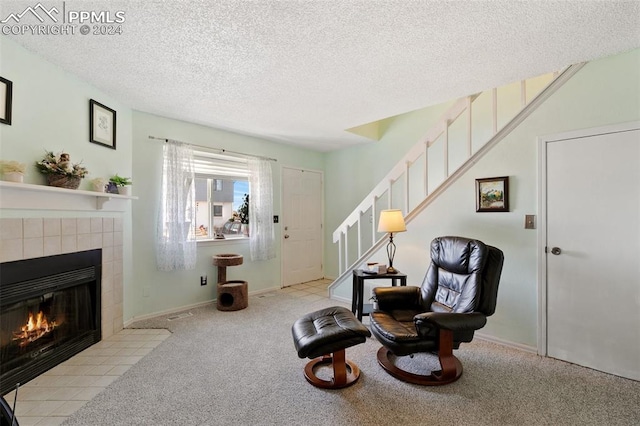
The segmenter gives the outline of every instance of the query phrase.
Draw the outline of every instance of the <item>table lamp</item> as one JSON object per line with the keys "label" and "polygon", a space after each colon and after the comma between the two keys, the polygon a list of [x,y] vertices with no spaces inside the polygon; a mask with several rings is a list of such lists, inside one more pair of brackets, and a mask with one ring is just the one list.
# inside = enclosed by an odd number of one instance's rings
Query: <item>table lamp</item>
{"label": "table lamp", "polygon": [[401,210],[383,210],[380,215],[378,227],[378,232],[382,232],[389,233],[389,242],[387,245],[387,251],[389,263],[387,270],[388,275],[397,273],[397,270],[393,268],[393,261],[396,249],[395,245],[393,242],[393,233],[402,232],[406,231],[406,226]]}

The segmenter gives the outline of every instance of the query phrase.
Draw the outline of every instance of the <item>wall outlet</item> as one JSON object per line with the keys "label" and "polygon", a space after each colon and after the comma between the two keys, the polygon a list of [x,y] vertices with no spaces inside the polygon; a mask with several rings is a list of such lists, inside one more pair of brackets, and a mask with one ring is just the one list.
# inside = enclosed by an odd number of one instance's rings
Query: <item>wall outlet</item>
{"label": "wall outlet", "polygon": [[143,290],[143,297],[149,297],[150,289],[150,287],[148,286],[144,286],[142,290]]}
{"label": "wall outlet", "polygon": [[207,285],[207,277],[208,276],[204,275],[200,277],[200,285],[203,286]]}

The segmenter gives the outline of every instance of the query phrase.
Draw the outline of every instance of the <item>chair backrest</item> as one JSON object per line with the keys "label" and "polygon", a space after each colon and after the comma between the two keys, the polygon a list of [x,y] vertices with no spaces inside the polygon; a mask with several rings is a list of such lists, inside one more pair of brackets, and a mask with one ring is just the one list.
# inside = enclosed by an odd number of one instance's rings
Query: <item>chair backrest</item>
{"label": "chair backrest", "polygon": [[487,316],[491,316],[495,311],[497,300],[497,293],[504,261],[504,255],[502,251],[495,247],[487,245],[488,251],[488,258],[483,271],[482,290],[480,301],[476,311],[482,312]]}
{"label": "chair backrest", "polygon": [[481,312],[488,316],[494,313],[497,300],[497,289],[503,262],[503,253],[497,248],[485,245],[482,241],[461,237],[448,236],[435,238],[431,244],[431,263],[428,269],[421,287],[421,302],[425,311],[462,313],[471,312]]}

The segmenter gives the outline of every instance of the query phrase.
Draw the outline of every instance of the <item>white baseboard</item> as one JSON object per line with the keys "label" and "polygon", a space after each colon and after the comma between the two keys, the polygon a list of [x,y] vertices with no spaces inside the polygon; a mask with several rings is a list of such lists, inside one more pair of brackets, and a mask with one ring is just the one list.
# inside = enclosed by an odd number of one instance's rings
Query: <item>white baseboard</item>
{"label": "white baseboard", "polygon": [[[152,313],[138,316],[132,318],[124,322],[124,326],[125,328],[138,321],[152,319],[157,317],[200,307],[215,303],[216,299],[213,300],[191,304]],[[253,291],[248,294],[250,296],[259,295],[265,293],[271,292],[279,289],[278,287],[269,288]]]}
{"label": "white baseboard", "polygon": [[194,309],[211,304],[215,302],[215,300],[210,301],[201,302],[174,308],[169,309],[162,311],[158,311],[153,313],[137,316],[130,319],[124,322],[124,326],[125,328],[129,326],[133,323],[138,321],[152,319],[161,316],[174,313],[179,312],[190,309]]}
{"label": "white baseboard", "polygon": [[272,288],[263,289],[249,292],[249,296],[259,295],[262,294],[274,291],[280,290],[282,288],[280,287],[270,287]]}
{"label": "white baseboard", "polygon": [[[476,332],[475,335],[477,338],[504,346],[519,350],[538,355],[537,347],[527,345],[506,340],[493,336],[486,334]],[[332,295],[330,299],[350,304],[352,299],[339,296]]]}
{"label": "white baseboard", "polygon": [[352,299],[339,296],[331,295],[330,298],[331,300],[335,300],[341,302],[349,304],[351,304],[351,300]]}
{"label": "white baseboard", "polygon": [[538,354],[536,347],[531,346],[502,339],[494,336],[488,335],[481,333],[474,333],[477,338],[504,346],[520,350],[534,354]]}
{"label": "white baseboard", "polygon": [[[506,340],[489,335],[481,333],[475,333],[474,336],[482,340],[488,341],[493,343],[534,354],[538,354],[536,347],[531,346]],[[352,299],[338,296],[330,296],[331,300],[334,300],[350,304]]]}

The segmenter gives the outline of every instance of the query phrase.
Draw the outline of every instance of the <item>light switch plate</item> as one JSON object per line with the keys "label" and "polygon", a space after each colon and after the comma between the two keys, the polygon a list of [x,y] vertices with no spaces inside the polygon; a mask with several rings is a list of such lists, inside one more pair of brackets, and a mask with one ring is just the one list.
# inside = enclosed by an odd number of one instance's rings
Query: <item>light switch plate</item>
{"label": "light switch plate", "polygon": [[525,215],[525,229],[536,229],[536,216],[534,215]]}

